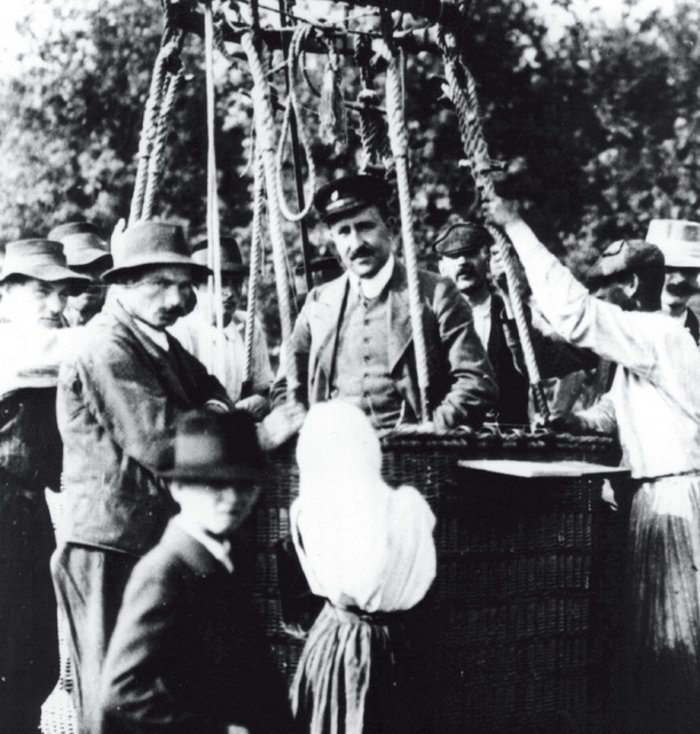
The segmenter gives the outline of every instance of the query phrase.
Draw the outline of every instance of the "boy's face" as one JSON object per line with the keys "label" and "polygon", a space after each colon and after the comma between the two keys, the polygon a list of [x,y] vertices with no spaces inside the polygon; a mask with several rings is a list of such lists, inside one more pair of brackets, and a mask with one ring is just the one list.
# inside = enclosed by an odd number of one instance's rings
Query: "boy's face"
{"label": "boy's face", "polygon": [[227,537],[233,535],[249,515],[257,499],[260,489],[258,485],[250,481],[237,480],[235,485],[221,485],[210,483],[172,482],[173,497],[180,506],[182,514],[208,534]]}

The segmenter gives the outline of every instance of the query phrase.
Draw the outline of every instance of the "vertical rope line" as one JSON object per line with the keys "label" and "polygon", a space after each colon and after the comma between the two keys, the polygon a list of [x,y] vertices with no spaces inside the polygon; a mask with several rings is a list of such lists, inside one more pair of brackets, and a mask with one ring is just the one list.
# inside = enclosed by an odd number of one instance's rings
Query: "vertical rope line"
{"label": "vertical rope line", "polygon": [[[215,95],[213,65],[213,50],[214,44],[213,17],[211,1],[204,4],[204,30],[207,128],[207,222],[208,246],[208,262],[213,273],[209,280],[210,299],[213,303],[216,328],[222,336],[224,327],[223,318],[219,216],[215,146]],[[224,341],[222,337],[214,347],[214,356],[223,376],[225,368]]]}
{"label": "vertical rope line", "polygon": [[397,59],[385,45],[384,52],[389,62],[386,74],[386,101],[391,149],[396,162],[397,182],[400,210],[402,235],[409,293],[409,306],[421,407],[420,421],[430,421],[430,409],[428,399],[429,378],[426,343],[423,329],[421,300],[416,249],[413,233],[413,223],[408,171],[408,141],[402,109],[402,93],[400,75]]}
{"label": "vertical rope line", "polygon": [[160,110],[157,126],[157,132],[149,159],[141,218],[148,219],[152,216],[157,187],[160,181],[167,137],[169,129],[169,124],[178,88],[184,75],[182,68],[175,72],[168,75],[166,91]]}
{"label": "vertical rope line", "polygon": [[244,379],[247,384],[252,386],[254,381],[254,342],[260,273],[263,255],[262,228],[265,189],[264,184],[264,167],[257,140],[254,144],[253,160],[254,172],[254,201],[250,259],[250,269],[247,312],[245,330],[245,356]]}
{"label": "vertical rope line", "polygon": [[[481,123],[475,82],[469,70],[454,57],[446,59],[445,67],[449,95],[456,109],[465,152],[470,161],[476,186],[480,196],[482,210],[487,214],[486,207],[487,203],[495,194],[490,161]],[[514,316],[539,421],[546,422],[549,418],[549,411],[533,346],[524,307],[518,286],[511,245],[503,232],[492,225],[486,225],[493,237],[502,259],[508,285]]]}
{"label": "vertical rope line", "polygon": [[242,35],[241,44],[247,56],[253,79],[252,94],[256,132],[259,143],[265,177],[265,185],[268,195],[269,230],[272,247],[276,286],[279,305],[282,336],[281,367],[287,379],[287,398],[291,403],[295,398],[295,393],[298,382],[296,363],[290,351],[292,330],[291,301],[286,268],[285,246],[279,202],[276,193],[275,134],[270,87],[251,32],[247,32]]}

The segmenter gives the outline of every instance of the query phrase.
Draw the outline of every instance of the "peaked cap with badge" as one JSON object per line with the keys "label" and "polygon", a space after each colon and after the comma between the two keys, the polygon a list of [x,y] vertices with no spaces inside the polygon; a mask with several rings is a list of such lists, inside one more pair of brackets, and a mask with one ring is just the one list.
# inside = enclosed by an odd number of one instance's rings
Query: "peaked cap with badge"
{"label": "peaked cap with badge", "polygon": [[327,223],[342,216],[348,216],[371,206],[383,206],[391,196],[392,186],[384,179],[374,175],[359,174],[339,178],[321,187],[314,196],[314,204],[322,219]]}

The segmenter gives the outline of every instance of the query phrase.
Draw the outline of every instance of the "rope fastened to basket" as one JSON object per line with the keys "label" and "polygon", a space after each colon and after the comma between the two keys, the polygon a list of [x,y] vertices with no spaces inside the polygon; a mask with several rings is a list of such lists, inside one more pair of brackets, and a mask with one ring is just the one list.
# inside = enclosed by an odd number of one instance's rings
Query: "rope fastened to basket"
{"label": "rope fastened to basket", "polygon": [[[296,93],[296,72],[302,44],[307,35],[312,31],[312,27],[301,24],[295,28],[289,48],[288,67],[289,91],[285,105],[281,132],[277,150],[276,163],[277,172],[276,179],[276,187],[268,191],[276,191],[279,202],[280,211],[287,220],[297,222],[307,216],[313,205],[313,195],[316,184],[316,172],[309,139],[303,126],[300,111],[300,107]],[[285,145],[291,124],[292,114],[296,120],[298,132],[307,162],[308,170],[308,188],[310,192],[305,206],[298,212],[292,212],[287,206],[283,186],[283,178],[282,174]]]}
{"label": "rope fastened to basket", "polygon": [[388,67],[386,73],[386,100],[390,145],[396,164],[397,183],[400,212],[402,237],[409,295],[409,306],[421,407],[420,421],[426,422],[430,420],[430,408],[428,400],[429,377],[426,342],[423,330],[421,297],[418,273],[417,250],[413,234],[413,222],[408,170],[408,140],[403,112],[403,97],[397,57],[391,51],[388,45],[383,44],[383,55],[388,59]]}
{"label": "rope fastened to basket", "polygon": [[248,388],[252,387],[254,374],[254,342],[260,273],[263,253],[262,232],[262,221],[264,210],[265,187],[264,182],[264,165],[257,142],[255,142],[253,151],[254,187],[253,217],[250,256],[250,273],[248,287],[248,300],[245,329],[245,341],[244,383]]}
{"label": "rope fastened to basket", "polygon": [[[448,94],[456,109],[465,152],[469,160],[476,187],[480,195],[482,209],[485,210],[488,202],[495,194],[490,159],[482,128],[474,78],[455,55],[447,55],[445,63],[446,76],[448,83]],[[525,313],[525,308],[520,295],[511,245],[502,231],[492,225],[487,224],[503,262],[514,316],[537,413],[537,422],[547,422],[550,416]]]}
{"label": "rope fastened to basket", "polygon": [[277,169],[275,163],[275,135],[270,86],[262,63],[255,44],[252,32],[245,32],[241,39],[241,44],[247,56],[253,80],[252,94],[256,134],[260,149],[268,198],[269,231],[272,247],[276,286],[279,304],[282,338],[282,349],[280,355],[281,366],[287,379],[287,398],[289,402],[294,401],[298,380],[295,360],[290,352],[290,342],[292,331],[292,308],[286,268],[285,245],[279,201],[275,194],[277,183]]}

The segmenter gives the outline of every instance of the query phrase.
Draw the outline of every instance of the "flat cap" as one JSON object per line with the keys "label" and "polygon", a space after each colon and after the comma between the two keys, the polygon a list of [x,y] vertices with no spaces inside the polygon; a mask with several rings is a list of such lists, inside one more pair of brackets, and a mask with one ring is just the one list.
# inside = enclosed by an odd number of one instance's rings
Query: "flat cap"
{"label": "flat cap", "polygon": [[321,187],[314,196],[314,204],[321,217],[325,221],[344,215],[348,215],[373,205],[382,205],[389,199],[392,190],[390,185],[385,179],[373,175],[361,174],[340,178]]}
{"label": "flat cap", "polygon": [[452,257],[465,253],[472,253],[492,244],[494,240],[485,228],[477,224],[466,222],[457,222],[450,225],[441,232],[433,244],[433,249],[438,255]]}
{"label": "flat cap", "polygon": [[663,269],[664,259],[661,250],[654,245],[638,239],[633,240],[618,240],[608,246],[589,270],[587,276],[588,280],[598,279],[626,273],[633,273],[650,266],[657,266]]}

